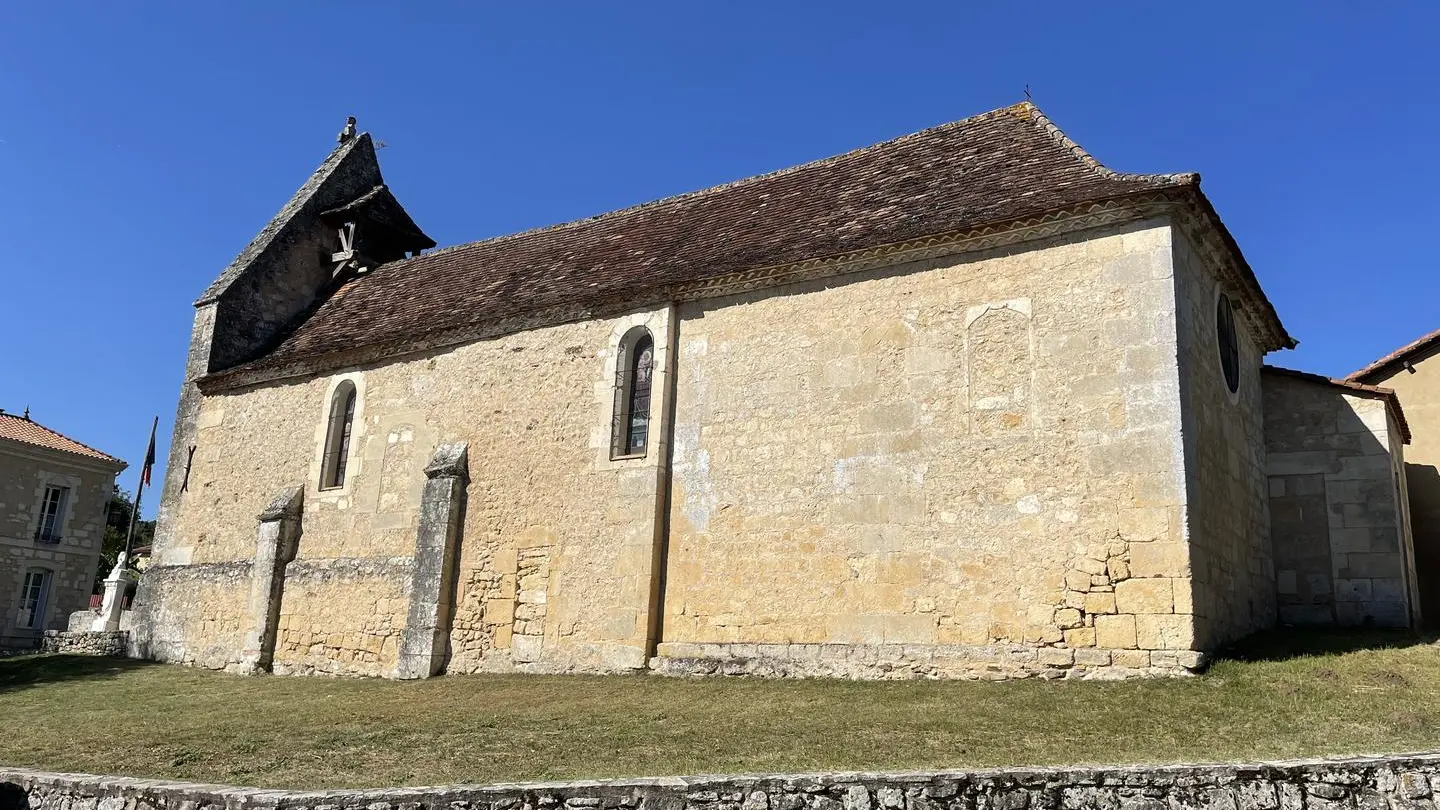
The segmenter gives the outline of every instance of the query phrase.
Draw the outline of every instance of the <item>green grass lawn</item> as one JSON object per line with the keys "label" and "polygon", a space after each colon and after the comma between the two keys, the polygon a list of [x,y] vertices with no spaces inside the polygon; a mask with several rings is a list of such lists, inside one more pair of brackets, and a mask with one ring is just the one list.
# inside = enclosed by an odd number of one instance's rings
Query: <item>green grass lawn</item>
{"label": "green grass lawn", "polygon": [[1258,639],[1199,678],[1124,682],[868,682],[735,679],[682,680],[650,676],[452,676],[417,682],[236,676],[132,661],[30,655],[0,660],[0,763],[53,770],[106,773],[289,788],[354,787],[702,773],[829,770],[881,770],[1037,764],[1231,760],[1440,748],[1440,648],[1414,636],[1367,634]]}

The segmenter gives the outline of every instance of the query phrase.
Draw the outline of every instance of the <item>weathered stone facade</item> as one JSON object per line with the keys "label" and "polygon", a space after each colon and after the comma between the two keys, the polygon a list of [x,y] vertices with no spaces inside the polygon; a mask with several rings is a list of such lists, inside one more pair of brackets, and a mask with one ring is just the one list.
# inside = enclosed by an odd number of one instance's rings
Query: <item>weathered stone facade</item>
{"label": "weathered stone facade", "polygon": [[[1182,671],[1202,662],[1183,523],[1185,463],[1178,350],[1173,225],[1152,220],[1074,234],[1015,249],[895,265],[830,283],[770,290],[620,318],[540,329],[356,372],[205,397],[199,405],[190,496],[169,507],[174,529],[157,547],[156,580],[253,557],[256,506],[282,487],[305,486],[302,537],[286,571],[275,671],[393,675],[409,607],[411,569],[424,483],[423,465],[445,436],[475,446],[457,561],[448,671],[612,671],[644,667],[652,643],[665,672],[706,671],[695,659],[766,658],[760,669],[791,673],[976,677]],[[610,461],[608,438],[615,342],[634,324],[647,324],[660,342],[654,420],[660,435],[646,459]],[[342,490],[317,491],[326,404],[341,379],[359,390],[350,472]],[[669,499],[662,639],[651,636],[658,511]],[[188,597],[241,615],[245,587],[217,582],[230,596]],[[186,647],[206,646],[223,624],[185,619]],[[663,462],[673,389],[675,486],[666,494]],[[1213,363],[1196,365],[1192,391],[1219,385]],[[1254,402],[1259,354],[1246,352],[1247,402]],[[1239,501],[1247,525],[1264,525],[1263,505]],[[910,644],[935,648],[882,666]],[[510,381],[523,380],[533,395],[517,402]],[[667,344],[672,318],[681,338],[673,357]],[[1186,337],[1210,351],[1213,334]]]}
{"label": "weathered stone facade", "polygon": [[1280,621],[1295,624],[1410,626],[1419,607],[1409,522],[1406,516],[1403,439],[1389,399],[1308,376],[1267,369],[1265,376],[1266,447],[1270,514],[1276,561]]}
{"label": "weathered stone facade", "polygon": [[[1264,422],[1260,368],[1264,350],[1245,329],[1238,330],[1239,374],[1237,390],[1232,394],[1226,385],[1217,344],[1216,308],[1219,296],[1227,289],[1217,272],[1215,254],[1206,252],[1194,240],[1181,237],[1172,243],[1177,285],[1182,424],[1178,435],[1171,438],[1184,444],[1186,503],[1183,516],[1183,539],[1179,546],[1150,546],[1153,556],[1137,561],[1143,571],[1156,566],[1176,577],[1176,614],[1195,614],[1195,638],[1181,643],[1208,650],[1273,624],[1275,620],[1275,585],[1265,503]],[[1151,630],[1166,637],[1186,630],[1160,621]]]}
{"label": "weathered stone facade", "polygon": [[[1269,534],[1261,357],[1289,340],[1207,202],[1150,193],[826,258],[525,315],[465,332],[320,360],[234,365],[213,343],[240,340],[199,312],[175,438],[196,451],[184,471],[170,469],[154,555],[136,602],[136,651],[145,656],[230,670],[424,677],[443,671],[738,673],[856,677],[1096,677],[1184,673],[1202,666],[1209,650],[1276,621],[1275,573]],[[337,277],[339,293],[308,265],[266,302],[289,242],[246,253],[220,279],[235,313],[270,307],[287,318],[307,290],[324,307],[405,276]],[[338,200],[380,176],[349,144],[339,149],[266,232],[320,234],[318,221],[299,225],[316,194]],[[644,411],[630,416],[631,337],[647,336]],[[562,274],[515,281],[542,298],[567,283]],[[285,528],[262,513],[278,493],[294,493]],[[1234,358],[1225,357],[1216,303],[1233,313]],[[1078,148],[1043,126],[1040,148],[1063,146],[1057,161],[1075,161]],[[383,322],[404,305],[383,302],[366,313]],[[1076,172],[1128,182],[1083,160]],[[639,426],[641,453],[616,439]],[[459,253],[440,251],[432,265],[445,268]]]}
{"label": "weathered stone facade", "polygon": [[[87,455],[6,438],[0,430],[0,649],[39,649],[45,630],[66,630],[70,613],[87,607],[99,563],[108,503],[117,473],[125,467],[124,463],[86,448]],[[42,530],[42,515],[48,488],[63,490],[57,518],[46,535]],[[43,576],[38,613],[32,617],[26,607],[29,594],[21,593],[31,573]],[[45,438],[56,434],[25,419],[22,427]],[[22,418],[0,413],[0,420],[19,423]]]}
{"label": "weathered stone facade", "polygon": [[336,807],[375,810],[559,810],[942,810],[1093,810],[1098,807],[1119,810],[1330,810],[1335,807],[1368,810],[1435,810],[1440,792],[1440,754],[1413,754],[1385,757],[1214,765],[1043,768],[928,772],[718,776],[299,792],[0,768],[0,807],[22,810],[322,810]]}
{"label": "weathered stone facade", "polygon": [[[789,669],[808,672],[812,645],[940,646],[945,652],[933,663],[916,656],[918,671],[951,674],[1070,668],[1077,649],[1094,665],[1118,652],[1131,669],[1151,667],[1146,650],[1191,650],[1193,617],[1176,613],[1173,591],[1184,570],[1166,567],[1152,547],[1182,554],[1178,390],[1169,225],[1150,221],[1012,250],[894,267],[846,280],[693,303],[682,308],[663,657],[690,657],[717,644],[739,644],[744,658],[784,650]],[[996,645],[1029,645],[1028,653],[995,655]],[[1033,647],[1060,649],[1040,659]]]}

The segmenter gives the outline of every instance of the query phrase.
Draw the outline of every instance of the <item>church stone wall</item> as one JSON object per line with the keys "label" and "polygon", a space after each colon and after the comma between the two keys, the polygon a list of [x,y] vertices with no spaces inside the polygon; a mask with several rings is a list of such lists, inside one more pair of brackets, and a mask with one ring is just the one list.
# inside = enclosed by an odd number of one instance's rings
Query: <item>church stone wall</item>
{"label": "church stone wall", "polygon": [[672,495],[663,638],[656,664],[664,671],[883,676],[1046,674],[1175,668],[1196,663],[1181,521],[1183,498],[1170,227],[1154,221],[1027,245],[1025,249],[934,260],[838,279],[686,304],[680,310]]}
{"label": "church stone wall", "polygon": [[1383,400],[1351,395],[1339,387],[1269,372],[1264,377],[1269,500],[1277,569],[1275,581],[1281,621],[1286,624],[1408,627],[1416,598],[1411,538],[1404,518],[1403,477],[1404,456],[1400,435]]}
{"label": "church stone wall", "polygon": [[272,669],[276,674],[390,674],[398,662],[399,642],[409,604],[410,559],[296,561],[287,567]]}
{"label": "church stone wall", "polygon": [[[449,611],[446,671],[623,671],[651,665],[662,671],[859,676],[1053,677],[1172,672],[1200,665],[1200,652],[1274,619],[1260,446],[1258,351],[1242,333],[1242,384],[1235,398],[1224,389],[1214,341],[1215,276],[1166,219],[1088,231],[992,252],[959,255],[627,315],[536,329],[381,365],[204,396],[193,419],[196,450],[186,490],[166,504],[168,527],[157,540],[157,572],[136,603],[153,618],[146,642],[155,657],[229,668],[239,660],[259,512],[286,487],[304,487],[298,551],[285,570],[273,664],[277,672],[394,675],[406,625],[426,465],[441,443],[468,444],[468,480]],[[650,452],[644,459],[609,459],[616,348],[627,330],[643,324],[655,335],[656,361]],[[336,387],[348,380],[359,393],[344,486],[318,490],[327,416]],[[187,599],[207,607],[209,620],[189,615]]]}
{"label": "church stone wall", "polygon": [[1265,487],[1264,424],[1260,371],[1263,354],[1247,331],[1237,303],[1234,308],[1240,361],[1238,390],[1229,392],[1220,363],[1216,315],[1220,292],[1228,292],[1233,302],[1240,300],[1233,290],[1222,290],[1216,271],[1178,229],[1174,243],[1180,371],[1184,425],[1179,435],[1185,446],[1187,500],[1181,549],[1166,561],[1169,573],[1182,578],[1176,592],[1177,611],[1195,614],[1195,643],[1208,650],[1274,624],[1276,613]]}
{"label": "church stone wall", "polygon": [[[608,451],[615,348],[623,331],[640,324],[650,328],[657,345],[656,391],[665,391],[669,309],[619,318],[538,329],[423,357],[299,382],[287,382],[204,397],[195,418],[197,448],[186,492],[174,500],[170,531],[156,541],[160,568],[181,570],[254,558],[257,515],[278,492],[292,485],[305,487],[297,559],[287,567],[275,657],[276,670],[392,675],[398,636],[405,623],[425,466],[440,442],[469,442],[469,485],[456,573],[457,586],[448,670],[622,670],[643,666],[648,643],[663,440],[664,396],[654,397],[652,446],[646,458],[611,462]],[[235,614],[245,610],[248,576],[243,586],[226,590],[178,581],[153,590],[165,658],[214,666],[234,663],[195,653],[214,641],[182,615],[190,599],[227,604]],[[345,485],[323,492],[318,485],[329,399],[342,379],[355,383],[358,397]]]}
{"label": "church stone wall", "polygon": [[247,625],[246,605],[250,589],[252,563],[248,560],[235,560],[223,563],[203,563],[191,565],[153,565],[146,570],[140,580],[134,602],[137,618],[134,631],[135,654],[162,661],[233,671],[238,664]]}

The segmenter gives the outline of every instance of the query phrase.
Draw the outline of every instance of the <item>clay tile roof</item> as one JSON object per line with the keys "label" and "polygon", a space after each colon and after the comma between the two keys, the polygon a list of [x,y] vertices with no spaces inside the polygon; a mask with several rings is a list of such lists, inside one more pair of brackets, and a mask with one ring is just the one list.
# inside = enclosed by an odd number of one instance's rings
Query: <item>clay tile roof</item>
{"label": "clay tile roof", "polygon": [[122,470],[126,464],[114,457],[83,444],[60,433],[37,423],[26,417],[0,412],[0,439],[6,439],[24,444],[70,453],[119,465]]}
{"label": "clay tile roof", "polygon": [[1362,381],[1372,377],[1394,365],[1410,360],[1432,348],[1440,346],[1440,330],[1436,330],[1390,353],[1359,370],[1354,372],[1347,376],[1347,380]]}
{"label": "clay tile roof", "polygon": [[[342,285],[265,356],[236,370],[300,364],[360,347],[395,346],[398,351],[420,338],[461,333],[532,313],[573,309],[595,310],[644,290],[659,295],[748,271],[849,254],[915,239],[1007,222],[1100,201],[1172,188],[1198,189],[1198,174],[1121,174],[1103,167],[1026,102],[810,163],[573,222],[444,249],[385,264]],[[1274,312],[1255,283],[1261,307],[1283,335]]]}
{"label": "clay tile roof", "polygon": [[1384,400],[1399,428],[1403,444],[1411,444],[1412,435],[1397,394],[1392,389],[1361,383],[1348,378],[1344,379],[1331,378],[1318,374],[1264,364],[1262,371],[1266,373],[1294,378],[1325,385],[1341,388],[1352,394],[1363,397]]}

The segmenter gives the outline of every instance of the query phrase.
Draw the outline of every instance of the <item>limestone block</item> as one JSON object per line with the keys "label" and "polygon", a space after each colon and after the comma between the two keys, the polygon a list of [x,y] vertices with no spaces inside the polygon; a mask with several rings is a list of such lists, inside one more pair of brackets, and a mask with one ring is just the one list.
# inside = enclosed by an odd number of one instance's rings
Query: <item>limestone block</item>
{"label": "limestone block", "polygon": [[1193,614],[1198,612],[1195,605],[1195,584],[1190,578],[1178,578],[1172,580],[1174,604],[1174,611],[1178,614]]}
{"label": "limestone block", "polygon": [[1398,554],[1390,553],[1353,553],[1342,556],[1343,561],[1336,573],[1339,577],[1350,578],[1399,578],[1401,574],[1401,562]]}
{"label": "limestone block", "polygon": [[1083,625],[1083,618],[1081,612],[1073,608],[1063,608],[1055,611],[1054,618],[1054,623],[1060,628],[1074,628]]}
{"label": "limestone block", "polygon": [[1150,666],[1150,652],[1146,650],[1124,649],[1112,650],[1111,666],[1132,669],[1144,669]]}
{"label": "limestone block", "polygon": [[1116,556],[1110,559],[1107,564],[1108,574],[1113,581],[1117,582],[1129,578],[1132,574],[1128,563],[1124,558]]}
{"label": "limestone block", "polygon": [[1096,632],[1094,626],[1069,629],[1064,632],[1064,640],[1067,646],[1074,648],[1079,648],[1092,647],[1096,645]]}
{"label": "limestone block", "polygon": [[1038,663],[1043,666],[1054,667],[1067,667],[1075,664],[1075,651],[1070,649],[1047,647],[1038,650]]}
{"label": "limestone block", "polygon": [[1151,578],[1149,579],[1129,579],[1117,584],[1115,590],[1116,601],[1118,610],[1123,613],[1171,613],[1174,609],[1173,587],[1169,578]]}
{"label": "limestone block", "polygon": [[1334,584],[1335,588],[1335,597],[1337,601],[1369,601],[1372,597],[1371,579],[1337,579]]}
{"label": "limestone block", "polygon": [[1189,615],[1179,614],[1162,615],[1142,614],[1134,616],[1136,629],[1137,646],[1144,649],[1159,650],[1189,649],[1195,645],[1193,621]]}
{"label": "limestone block", "polygon": [[[1172,537],[1171,523],[1172,511],[1169,507],[1123,508],[1119,513],[1119,531],[1124,538],[1132,543],[1142,543]],[[1132,560],[1134,550],[1132,545]]]}
{"label": "limestone block", "polygon": [[1092,615],[1099,614],[1111,614],[1117,611],[1115,595],[1111,593],[1090,593],[1085,596],[1084,605],[1084,612]]}
{"label": "limestone block", "polygon": [[1095,617],[1095,627],[1096,645],[1101,648],[1120,649],[1132,649],[1137,647],[1136,622],[1133,615],[1108,615]]}
{"label": "limestone block", "polygon": [[1129,563],[1130,575],[1134,577],[1177,577],[1189,575],[1189,555],[1185,543],[1166,541],[1164,542],[1141,543],[1131,546]]}
{"label": "limestone block", "polygon": [[1396,578],[1380,578],[1370,580],[1371,586],[1372,598],[1379,602],[1404,602],[1407,598],[1403,580]]}

